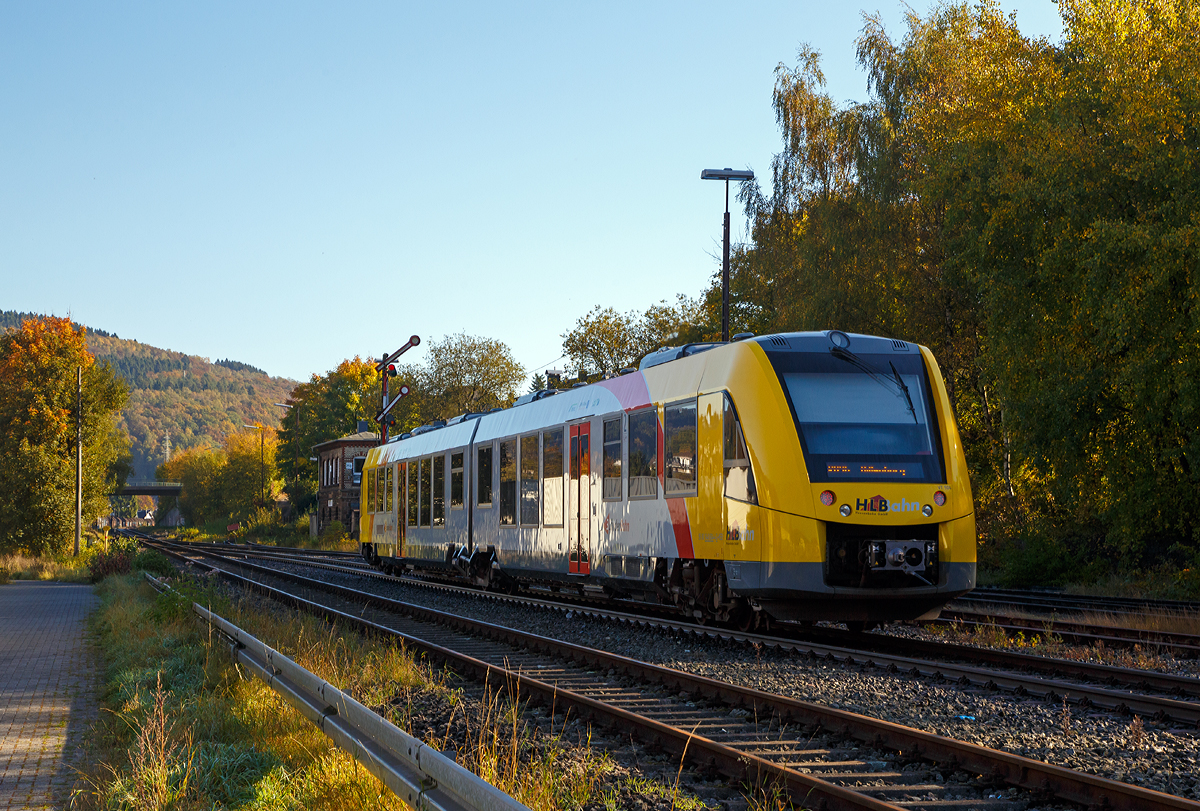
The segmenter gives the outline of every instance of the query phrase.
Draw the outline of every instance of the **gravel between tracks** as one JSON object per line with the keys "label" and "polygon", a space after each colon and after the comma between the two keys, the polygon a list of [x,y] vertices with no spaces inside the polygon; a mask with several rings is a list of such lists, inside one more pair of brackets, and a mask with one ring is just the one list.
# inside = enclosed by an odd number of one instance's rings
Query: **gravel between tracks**
{"label": "gravel between tracks", "polygon": [[1196,731],[1173,729],[1142,718],[1142,730],[1130,719],[1104,712],[1090,712],[966,688],[826,662],[814,662],[791,652],[752,649],[721,641],[684,636],[581,615],[498,602],[486,598],[441,592],[399,582],[389,582],[288,565],[287,570],[389,597],[623,655],[725,681],[859,713],[1043,761],[1200,801],[1200,748]]}

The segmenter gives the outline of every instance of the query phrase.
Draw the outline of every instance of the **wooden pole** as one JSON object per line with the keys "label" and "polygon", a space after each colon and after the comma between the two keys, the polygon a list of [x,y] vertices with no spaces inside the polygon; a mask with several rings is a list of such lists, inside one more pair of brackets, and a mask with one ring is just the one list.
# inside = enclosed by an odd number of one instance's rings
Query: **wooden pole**
{"label": "wooden pole", "polygon": [[75,523],[74,556],[78,557],[80,553],[82,506],[82,405],[81,401],[82,383],[82,366],[77,366],[77,387],[76,420],[77,437],[76,448],[77,452],[76,458]]}

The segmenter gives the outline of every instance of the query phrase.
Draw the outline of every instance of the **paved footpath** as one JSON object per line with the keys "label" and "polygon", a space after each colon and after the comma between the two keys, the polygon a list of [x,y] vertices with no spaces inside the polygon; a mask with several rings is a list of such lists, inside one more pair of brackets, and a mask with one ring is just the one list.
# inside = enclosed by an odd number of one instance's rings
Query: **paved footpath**
{"label": "paved footpath", "polygon": [[98,604],[90,586],[38,581],[13,581],[0,587],[0,811],[62,807],[75,780],[82,734],[97,716],[94,651],[85,639],[85,620]]}

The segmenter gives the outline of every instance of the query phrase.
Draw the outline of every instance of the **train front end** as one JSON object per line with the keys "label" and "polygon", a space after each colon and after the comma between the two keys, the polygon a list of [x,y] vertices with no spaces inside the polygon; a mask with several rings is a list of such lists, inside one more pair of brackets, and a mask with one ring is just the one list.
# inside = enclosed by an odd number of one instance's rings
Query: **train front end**
{"label": "train front end", "polygon": [[929,349],[902,341],[831,331],[757,339],[760,350],[755,396],[736,398],[756,403],[754,415],[742,421],[755,459],[759,501],[760,557],[757,565],[728,565],[730,587],[781,621],[838,620],[867,626],[888,621],[933,618],[945,603],[975,587],[976,543],[973,503],[964,454],[942,375]]}

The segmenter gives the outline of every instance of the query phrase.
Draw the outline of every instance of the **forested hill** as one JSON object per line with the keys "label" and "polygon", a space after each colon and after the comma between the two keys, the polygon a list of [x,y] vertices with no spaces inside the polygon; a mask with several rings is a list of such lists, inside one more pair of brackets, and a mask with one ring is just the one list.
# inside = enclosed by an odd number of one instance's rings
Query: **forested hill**
{"label": "forested hill", "polygon": [[[120,424],[130,435],[136,478],[152,478],[157,465],[164,461],[167,439],[173,451],[206,443],[221,444],[227,434],[255,421],[276,428],[283,410],[272,404],[284,401],[297,381],[273,377],[254,367],[234,360],[209,361],[205,358],[157,348],[88,326],[87,338],[90,351],[102,362],[107,361],[129,387],[130,395]],[[17,326],[35,314],[0,311],[0,330]]]}

